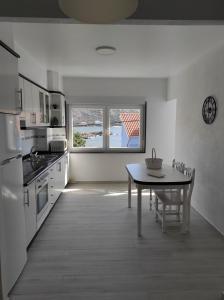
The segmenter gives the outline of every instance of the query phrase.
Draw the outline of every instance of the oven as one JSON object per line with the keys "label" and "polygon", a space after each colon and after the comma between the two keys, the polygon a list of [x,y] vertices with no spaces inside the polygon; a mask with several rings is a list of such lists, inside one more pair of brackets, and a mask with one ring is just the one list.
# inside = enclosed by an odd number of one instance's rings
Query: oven
{"label": "oven", "polygon": [[39,229],[39,228],[45,219],[49,212],[50,208],[49,198],[48,193],[49,177],[49,173],[47,172],[42,175],[36,180],[36,204],[37,224],[37,229]]}

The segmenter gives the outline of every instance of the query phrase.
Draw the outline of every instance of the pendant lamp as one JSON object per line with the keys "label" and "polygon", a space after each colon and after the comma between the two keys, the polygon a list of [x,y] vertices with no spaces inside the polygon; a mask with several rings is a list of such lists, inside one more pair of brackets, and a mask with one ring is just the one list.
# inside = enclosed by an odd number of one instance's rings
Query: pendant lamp
{"label": "pendant lamp", "polygon": [[138,6],[138,0],[59,0],[59,6],[64,14],[69,17],[77,20],[83,23],[96,24],[110,24],[127,18],[131,16],[136,10]]}

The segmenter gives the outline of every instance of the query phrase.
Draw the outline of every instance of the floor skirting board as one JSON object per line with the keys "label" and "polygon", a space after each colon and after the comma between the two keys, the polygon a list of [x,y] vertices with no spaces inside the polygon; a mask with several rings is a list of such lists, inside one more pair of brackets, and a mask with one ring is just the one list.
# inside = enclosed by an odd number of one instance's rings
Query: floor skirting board
{"label": "floor skirting board", "polygon": [[[224,232],[219,228],[209,219],[200,212],[200,210],[193,205],[192,206],[192,207],[202,218],[206,220],[206,222],[216,229],[222,236],[224,236]],[[223,295],[223,300],[224,300],[224,293]]]}
{"label": "floor skirting board", "polygon": [[80,183],[87,184],[110,184],[110,183],[113,184],[120,184],[118,183],[122,184],[127,183],[128,185],[128,181],[71,181],[73,180],[69,181],[69,184],[82,184]]}

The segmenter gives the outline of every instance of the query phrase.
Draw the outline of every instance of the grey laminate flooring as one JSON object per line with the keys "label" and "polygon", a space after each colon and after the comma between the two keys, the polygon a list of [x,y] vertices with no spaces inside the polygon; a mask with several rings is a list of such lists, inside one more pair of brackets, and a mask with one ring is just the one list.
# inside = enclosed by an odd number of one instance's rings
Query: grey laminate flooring
{"label": "grey laminate flooring", "polygon": [[137,300],[205,300],[220,299],[221,292],[224,288],[224,238],[195,212],[192,212],[191,233],[183,236],[177,229],[172,229],[165,234],[162,233],[159,224],[155,223],[154,214],[148,210],[148,195],[143,197],[143,239],[138,239],[136,235],[136,196],[134,196],[132,209],[127,209],[127,188],[125,184],[78,184],[69,186],[60,198],[41,230],[32,244],[28,254],[28,262],[22,275],[12,292],[11,300]]}

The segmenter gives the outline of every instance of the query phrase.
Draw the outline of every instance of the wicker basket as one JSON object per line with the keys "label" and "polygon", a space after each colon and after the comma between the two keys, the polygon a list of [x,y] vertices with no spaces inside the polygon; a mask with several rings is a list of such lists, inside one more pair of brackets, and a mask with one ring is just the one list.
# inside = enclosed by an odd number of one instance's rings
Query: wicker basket
{"label": "wicker basket", "polygon": [[162,165],[163,159],[159,158],[156,158],[156,152],[155,148],[152,148],[152,158],[146,158],[145,161],[147,168],[150,169],[158,170],[162,168]]}

